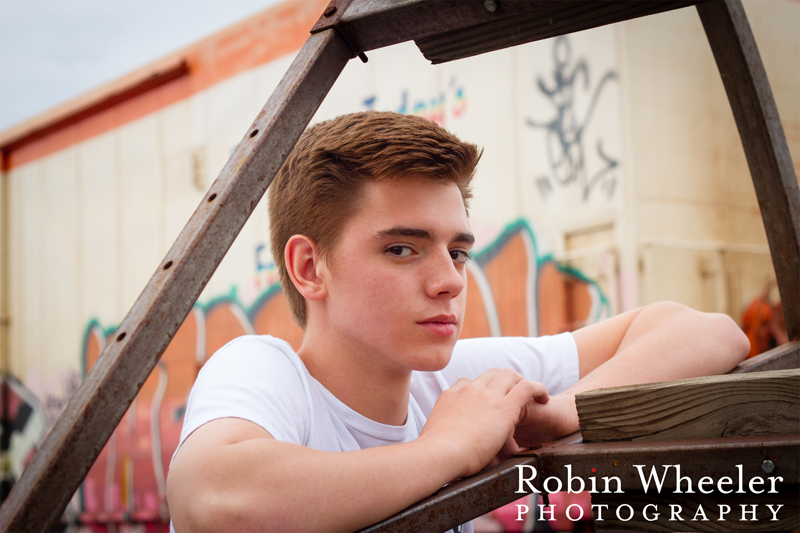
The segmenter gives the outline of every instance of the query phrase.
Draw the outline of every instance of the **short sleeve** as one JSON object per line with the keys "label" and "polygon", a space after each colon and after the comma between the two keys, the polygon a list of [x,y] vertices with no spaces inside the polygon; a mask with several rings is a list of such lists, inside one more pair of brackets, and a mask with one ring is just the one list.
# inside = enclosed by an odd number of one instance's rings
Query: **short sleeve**
{"label": "short sleeve", "polygon": [[547,388],[550,394],[559,394],[579,380],[579,365],[577,349],[574,339],[569,332],[557,335],[538,337],[502,337],[467,339],[457,341],[450,364],[441,372],[444,378],[450,385],[461,377],[474,379],[490,368],[512,368],[530,380],[542,382]]}
{"label": "short sleeve", "polygon": [[196,429],[207,422],[221,418],[238,418],[250,421],[262,427],[277,440],[303,445],[309,435],[310,411],[307,398],[307,385],[294,359],[299,359],[288,346],[284,347],[279,340],[270,337],[244,336],[231,341],[212,356],[201,370],[190,394],[180,440],[181,444]]}
{"label": "short sleeve", "polygon": [[474,379],[490,368],[512,368],[530,380],[542,382],[551,395],[561,393],[579,380],[579,363],[577,349],[574,339],[569,332],[557,335],[534,338],[524,337],[496,337],[459,340],[456,344],[449,365],[439,372],[417,372],[412,375],[411,388],[412,396],[425,416],[429,415],[439,395],[462,377]]}

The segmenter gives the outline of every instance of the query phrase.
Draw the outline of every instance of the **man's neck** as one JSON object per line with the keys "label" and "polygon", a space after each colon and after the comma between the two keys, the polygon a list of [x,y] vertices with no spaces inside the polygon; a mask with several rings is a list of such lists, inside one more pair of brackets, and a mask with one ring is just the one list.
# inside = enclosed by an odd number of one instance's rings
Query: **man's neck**
{"label": "man's neck", "polygon": [[316,379],[341,401],[356,412],[374,421],[389,425],[403,425],[407,419],[411,371],[385,368],[380,357],[373,353],[366,353],[363,347],[355,346],[329,331],[322,332],[316,329],[307,327],[298,354],[312,376]]}

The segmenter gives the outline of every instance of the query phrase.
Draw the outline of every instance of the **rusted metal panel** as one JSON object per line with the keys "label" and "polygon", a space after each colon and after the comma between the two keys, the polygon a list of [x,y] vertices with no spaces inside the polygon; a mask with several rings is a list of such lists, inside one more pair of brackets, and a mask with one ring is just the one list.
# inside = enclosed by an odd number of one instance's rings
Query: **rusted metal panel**
{"label": "rusted metal panel", "polygon": [[729,372],[731,374],[777,370],[795,369],[800,367],[800,341],[794,340],[742,362]]}
{"label": "rusted metal panel", "polygon": [[[420,39],[416,43],[424,56],[434,64],[438,64],[530,42],[575,32],[621,21],[693,5],[697,1],[679,1],[663,0],[643,2],[574,1],[566,2],[540,2],[535,10],[469,27]],[[505,5],[501,0],[500,7],[504,9]]]}
{"label": "rusted metal panel", "polygon": [[108,438],[177,330],[307,124],[352,55],[351,50],[333,30],[311,36],[235,151],[134,305],[106,346],[98,361],[74,396],[0,510],[0,525],[3,531],[48,531],[57,520]]}
{"label": "rusted metal panel", "polygon": [[800,337],[800,190],[780,118],[759,52],[740,0],[723,0],[698,4],[697,8],[723,81],[737,125],[753,180],[767,236],[782,302],[789,339],[796,340]]}

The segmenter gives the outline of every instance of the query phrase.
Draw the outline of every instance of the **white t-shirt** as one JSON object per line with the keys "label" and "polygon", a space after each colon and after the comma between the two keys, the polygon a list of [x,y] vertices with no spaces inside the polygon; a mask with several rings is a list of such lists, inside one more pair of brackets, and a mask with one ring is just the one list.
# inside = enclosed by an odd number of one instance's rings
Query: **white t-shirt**
{"label": "white t-shirt", "polygon": [[456,344],[450,363],[440,372],[412,372],[408,416],[404,426],[390,426],[368,419],[345,405],[310,374],[299,357],[285,341],[269,336],[245,336],[235,339],[216,352],[202,368],[190,394],[179,445],[198,427],[215,419],[231,417],[245,419],[262,427],[276,439],[324,451],[351,451],[377,446],[409,442],[418,436],[439,395],[461,377],[474,379],[490,368],[512,368],[530,380],[543,382],[550,395],[560,393],[579,379],[577,348],[571,334],[564,334],[540,338],[502,337],[460,340]]}

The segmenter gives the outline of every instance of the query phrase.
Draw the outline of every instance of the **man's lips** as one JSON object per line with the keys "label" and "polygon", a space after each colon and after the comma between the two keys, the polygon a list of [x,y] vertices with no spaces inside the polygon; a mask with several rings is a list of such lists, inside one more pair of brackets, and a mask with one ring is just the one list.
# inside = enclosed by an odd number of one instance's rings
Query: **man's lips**
{"label": "man's lips", "polygon": [[418,324],[434,334],[442,336],[448,336],[453,335],[456,331],[456,324],[457,320],[455,315],[448,315],[442,314],[418,322]]}

